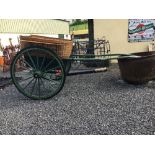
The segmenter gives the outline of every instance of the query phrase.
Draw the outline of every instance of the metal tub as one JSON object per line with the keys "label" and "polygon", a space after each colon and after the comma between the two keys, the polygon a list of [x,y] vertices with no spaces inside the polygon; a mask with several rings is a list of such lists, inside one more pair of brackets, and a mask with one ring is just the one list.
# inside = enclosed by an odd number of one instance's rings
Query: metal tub
{"label": "metal tub", "polygon": [[154,80],[155,78],[155,51],[151,52],[147,52],[133,53],[133,54],[137,56],[141,56],[142,57],[132,58],[118,58],[118,62],[120,70],[121,75],[123,80],[129,83],[134,84],[143,84],[151,80]]}

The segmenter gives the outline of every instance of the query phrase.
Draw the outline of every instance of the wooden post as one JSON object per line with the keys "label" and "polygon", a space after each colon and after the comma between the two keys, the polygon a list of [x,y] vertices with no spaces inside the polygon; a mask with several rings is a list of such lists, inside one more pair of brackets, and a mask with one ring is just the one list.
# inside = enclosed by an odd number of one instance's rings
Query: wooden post
{"label": "wooden post", "polygon": [[88,29],[89,35],[88,33],[89,39],[89,48],[87,52],[89,54],[94,54],[94,24],[93,19],[88,19]]}

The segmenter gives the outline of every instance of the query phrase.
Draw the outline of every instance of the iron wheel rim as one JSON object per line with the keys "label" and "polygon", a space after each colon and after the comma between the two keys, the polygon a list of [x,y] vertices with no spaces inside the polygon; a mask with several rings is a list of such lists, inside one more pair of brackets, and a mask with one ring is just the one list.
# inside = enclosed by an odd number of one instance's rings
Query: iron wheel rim
{"label": "iron wheel rim", "polygon": [[[29,98],[37,100],[46,99],[48,99],[56,95],[63,88],[65,80],[65,72],[62,60],[51,50],[47,48],[41,47],[30,47],[22,50],[15,56],[11,66],[11,74],[12,80],[18,91]],[[16,66],[21,59],[25,55],[30,58],[28,63],[25,57],[22,64],[23,65],[25,64],[27,69],[23,71],[28,75],[30,76],[26,78],[27,82],[29,79],[29,81],[25,86],[21,84],[23,79],[24,81],[25,79],[22,77],[22,80],[18,80],[17,79],[16,73],[20,72],[20,76],[22,76],[22,75],[20,71],[16,71],[18,70]],[[42,58],[42,62],[40,63],[41,62],[37,60],[41,58],[37,56],[32,56],[36,51],[39,52],[44,55]],[[57,66],[57,68],[53,68],[51,66],[54,61]],[[48,63],[46,59],[50,59]],[[46,62],[44,67],[43,65],[45,64],[42,64]],[[56,78],[54,80],[53,76],[54,77]],[[36,59],[33,58],[35,57]]]}

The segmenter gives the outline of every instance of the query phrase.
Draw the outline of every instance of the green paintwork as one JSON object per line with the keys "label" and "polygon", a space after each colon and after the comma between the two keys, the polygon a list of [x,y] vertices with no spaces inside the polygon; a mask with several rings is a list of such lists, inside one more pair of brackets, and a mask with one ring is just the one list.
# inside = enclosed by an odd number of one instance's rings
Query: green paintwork
{"label": "green paintwork", "polygon": [[[86,61],[109,60],[121,58],[139,58],[139,57],[132,54],[107,54],[95,55],[91,54],[81,55],[71,55],[71,57],[67,59],[62,60],[58,57],[56,53],[50,49],[42,47],[30,47],[23,49],[17,53],[12,62],[10,71],[12,80],[17,89],[24,95],[32,99],[39,100],[44,99],[48,99],[54,96],[60,92],[64,85],[65,79],[68,72],[70,68],[71,62],[72,61]],[[67,66],[67,62],[69,62],[68,67]],[[64,63],[65,65],[67,67],[64,67]]]}
{"label": "green paintwork", "polygon": [[56,54],[52,51],[50,49],[38,47],[29,47],[31,48],[26,48],[20,51],[14,58],[11,67],[11,74],[12,80],[18,90],[24,95],[32,99],[38,100],[51,98],[52,97],[59,93],[60,91],[63,87],[65,80],[65,71],[62,60],[58,58]]}
{"label": "green paintwork", "polygon": [[71,57],[66,60],[81,61],[91,61],[104,60],[102,61],[107,60],[112,60],[117,59],[121,57],[122,58],[127,58],[131,57],[134,58],[132,57],[137,58],[140,56],[136,56],[132,54],[103,54],[97,55],[91,54],[79,55],[81,54],[77,55],[79,54],[75,55],[71,55]]}

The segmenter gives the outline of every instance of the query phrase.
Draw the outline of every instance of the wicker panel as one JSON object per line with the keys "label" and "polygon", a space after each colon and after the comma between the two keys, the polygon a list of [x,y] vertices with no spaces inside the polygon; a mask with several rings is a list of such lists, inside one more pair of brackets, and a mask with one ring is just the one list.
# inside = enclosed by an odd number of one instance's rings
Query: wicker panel
{"label": "wicker panel", "polygon": [[55,38],[46,37],[42,36],[32,35],[30,36],[20,36],[20,39],[21,49],[29,46],[33,46],[37,45],[45,47],[52,49],[56,50],[55,51],[61,59],[66,59],[70,57],[72,50],[72,46],[73,42],[70,40]]}

